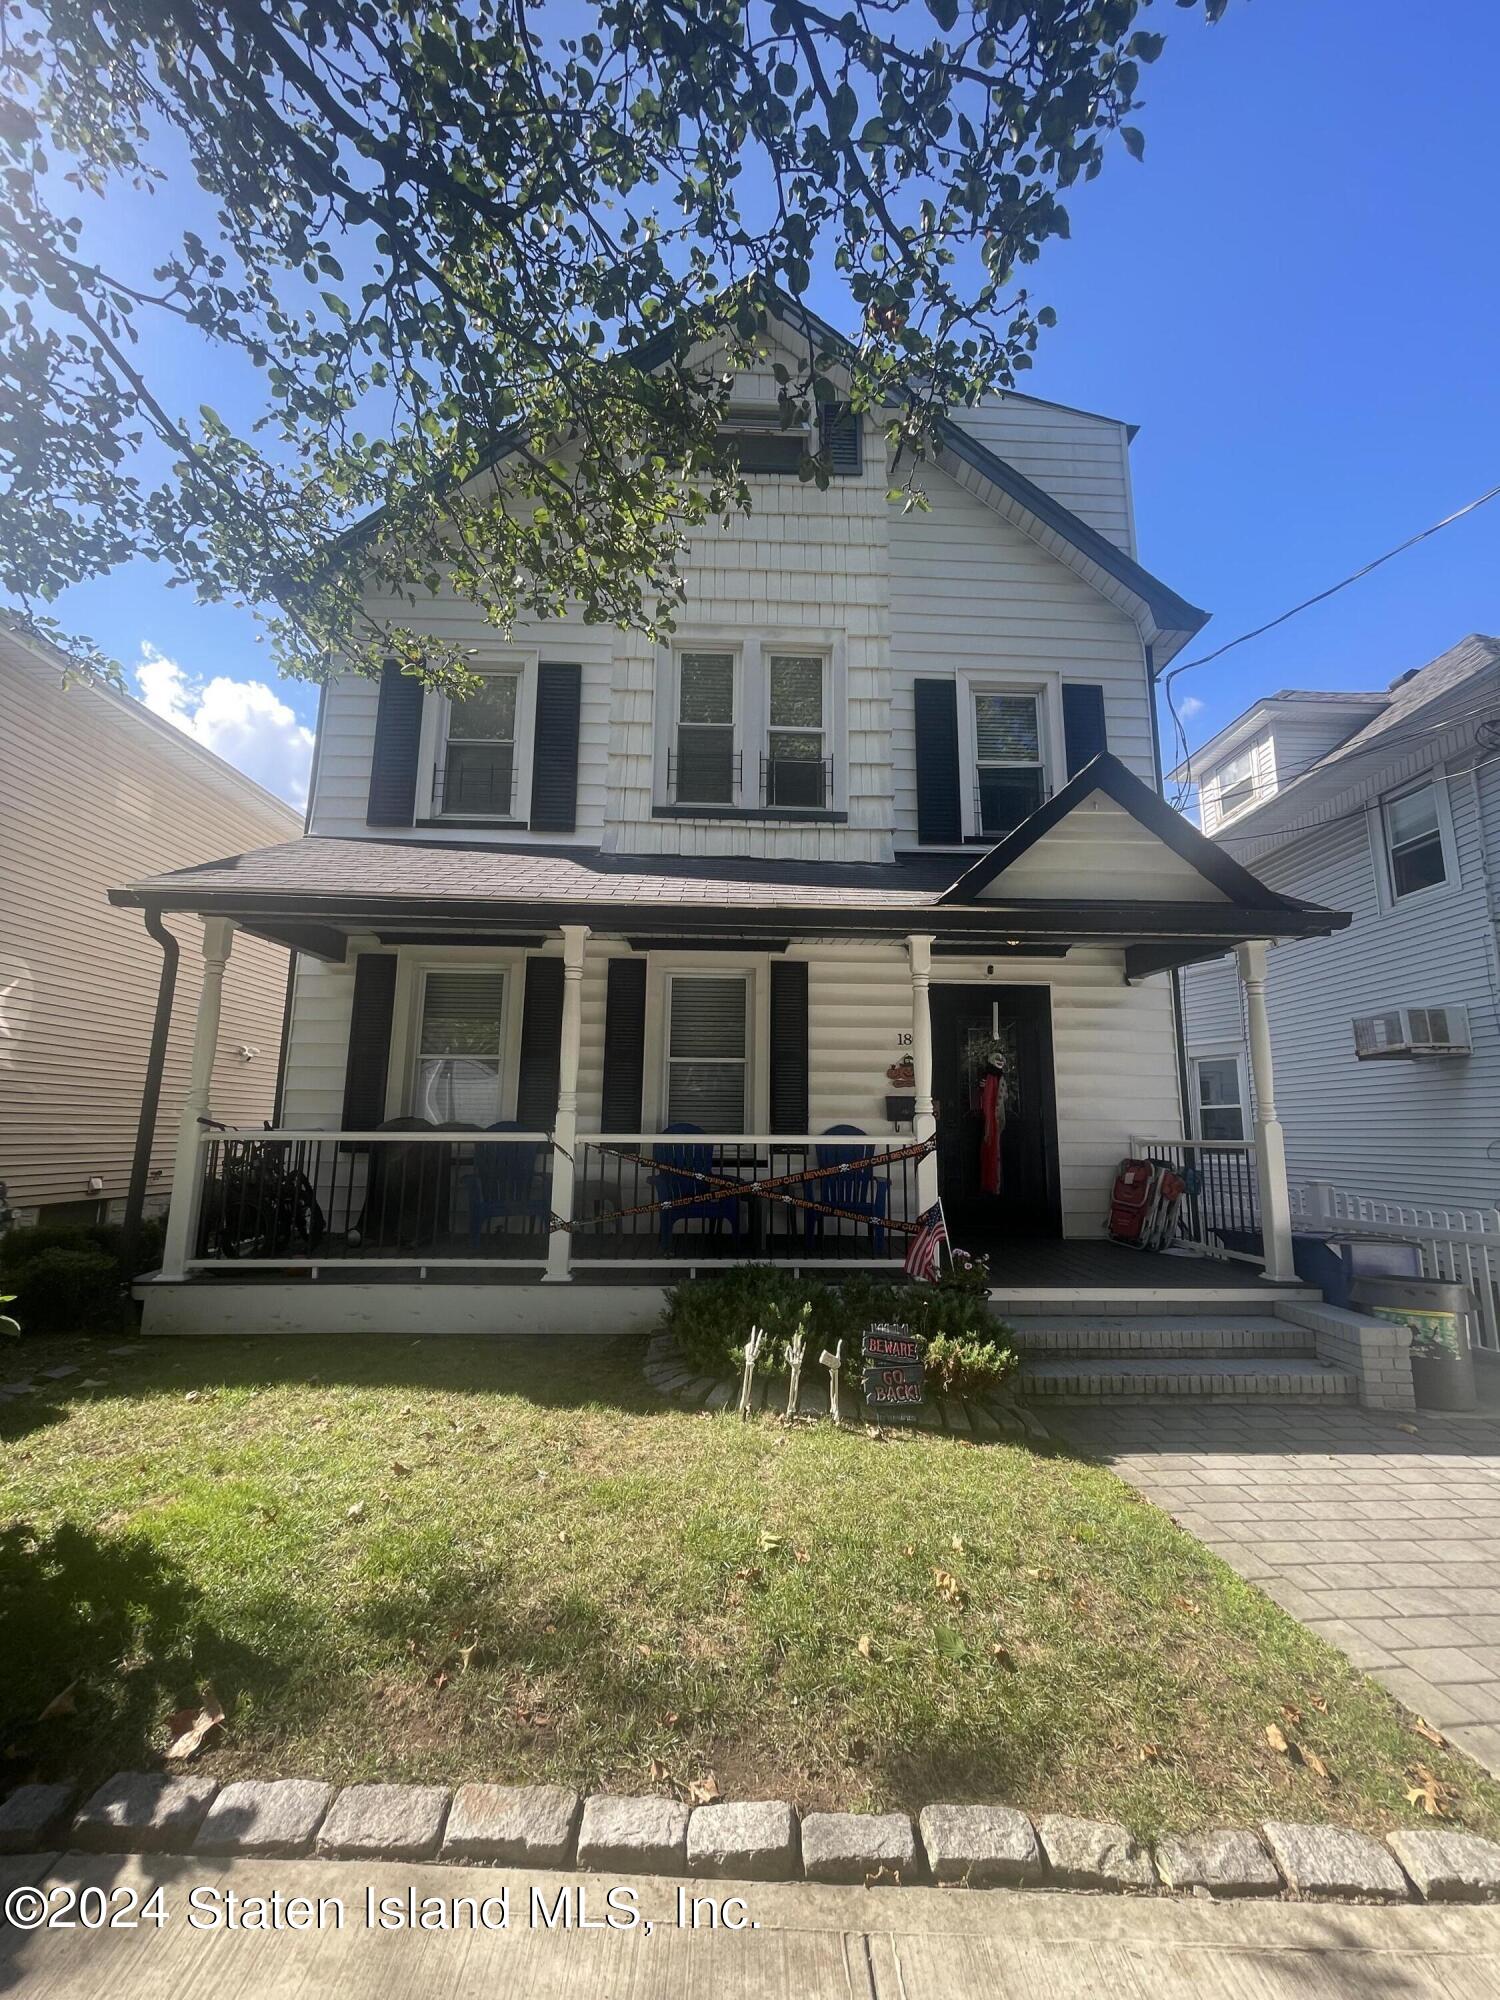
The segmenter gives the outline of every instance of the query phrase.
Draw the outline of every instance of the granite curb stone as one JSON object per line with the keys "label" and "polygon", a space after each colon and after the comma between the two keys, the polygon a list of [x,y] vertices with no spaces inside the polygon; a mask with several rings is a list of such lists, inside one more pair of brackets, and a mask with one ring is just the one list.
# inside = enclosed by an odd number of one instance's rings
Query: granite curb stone
{"label": "granite curb stone", "polygon": [[676,1873],[684,1870],[690,1808],[662,1797],[595,1794],[584,1801],[577,1847],[578,1867],[651,1873]]}
{"label": "granite curb stone", "polygon": [[798,1873],[799,1845],[797,1819],[791,1804],[783,1801],[721,1802],[699,1806],[692,1812],[687,1833],[686,1860],[689,1875],[772,1881],[793,1880]]}
{"label": "granite curb stone", "polygon": [[53,1836],[65,1833],[68,1813],[76,1795],[76,1786],[69,1784],[28,1784],[20,1787],[0,1804],[0,1853],[36,1853],[51,1845]]}
{"label": "granite curb stone", "polygon": [[1052,1880],[1062,1886],[1109,1890],[1151,1889],[1158,1882],[1151,1858],[1123,1825],[1055,1814],[1041,1816],[1035,1824]]}
{"label": "granite curb stone", "polygon": [[1263,1830],[1274,1857],[1289,1886],[1299,1894],[1345,1899],[1407,1900],[1409,1893],[1405,1877],[1390,1853],[1373,1837],[1337,1826],[1266,1822]]}
{"label": "granite curb stone", "polygon": [[571,1863],[582,1802],[579,1793],[563,1787],[478,1784],[459,1787],[453,1799],[442,1844],[441,1858],[538,1867],[561,1867]]}
{"label": "granite curb stone", "polygon": [[204,1776],[120,1773],[101,1786],[86,1802],[74,1820],[71,1837],[75,1847],[96,1852],[155,1852],[186,1848],[192,1842],[219,1788],[218,1780]]}
{"label": "granite curb stone", "polygon": [[1044,1871],[1040,1847],[1030,1819],[1018,1810],[996,1806],[935,1804],[922,1809],[917,1821],[929,1871],[936,1882],[965,1884],[972,1887],[1012,1886],[1041,1881]]}
{"label": "granite curb stone", "polygon": [[913,1879],[917,1872],[917,1848],[912,1822],[907,1814],[812,1813],[803,1818],[801,1831],[804,1872],[808,1880],[840,1884],[864,1884],[883,1877],[902,1883]]}
{"label": "granite curb stone", "polygon": [[1427,1902],[1500,1902],[1500,1845],[1472,1834],[1454,1830],[1399,1829],[1386,1834],[1387,1845]]}
{"label": "granite curb stone", "polygon": [[1160,1878],[1170,1888],[1181,1890],[1205,1889],[1215,1895],[1238,1897],[1278,1894],[1282,1886],[1280,1875],[1259,1835],[1250,1829],[1223,1829],[1183,1835],[1163,1836],[1155,1845],[1155,1859]]}
{"label": "granite curb stone", "polygon": [[292,1859],[306,1855],[334,1797],[334,1787],[320,1781],[289,1779],[269,1782],[239,1781],[226,1786],[215,1798],[193,1844],[193,1852],[209,1855],[244,1854]]}
{"label": "granite curb stone", "polygon": [[339,1793],[316,1837],[316,1853],[331,1858],[405,1860],[423,1860],[435,1857],[447,1817],[450,1794],[445,1787],[368,1784],[345,1788]]}

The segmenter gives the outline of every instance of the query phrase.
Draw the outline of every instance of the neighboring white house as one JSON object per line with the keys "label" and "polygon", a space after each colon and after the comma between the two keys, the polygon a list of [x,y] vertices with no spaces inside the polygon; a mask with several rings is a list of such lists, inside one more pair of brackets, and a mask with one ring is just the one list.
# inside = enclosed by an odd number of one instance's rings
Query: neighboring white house
{"label": "neighboring white house", "polygon": [[[1196,752],[1174,777],[1197,784],[1205,832],[1277,891],[1353,912],[1351,927],[1316,948],[1285,941],[1270,952],[1268,986],[1278,1109],[1293,1183],[1326,1182],[1352,1194],[1446,1209],[1493,1209],[1500,1201],[1500,970],[1496,964],[1500,887],[1500,639],[1475,635],[1378,693],[1283,691],[1256,703]],[[1240,987],[1232,961],[1196,965],[1181,975],[1194,1130],[1205,1139],[1242,1139],[1252,1128],[1254,1094]]]}
{"label": "neighboring white house", "polygon": [[[300,815],[139,702],[102,685],[67,680],[67,663],[55,650],[0,621],[0,1182],[19,1221],[116,1220],[127,1195],[164,954],[136,919],[109,905],[108,891],[122,874],[185,867],[220,852],[227,842],[258,844],[296,837]],[[286,950],[249,938],[227,985],[213,1061],[215,1099],[224,1115],[249,1124],[272,1115],[287,978]],[[162,1048],[160,1141],[140,1159],[147,1207],[159,1210],[170,1192],[177,1119],[189,1089],[190,1012],[199,988],[201,926],[191,916],[171,924],[185,946],[175,1027]]]}
{"label": "neighboring white house", "polygon": [[[1116,1166],[1140,1138],[1182,1138],[1171,969],[1240,945],[1254,995],[1266,941],[1326,935],[1343,917],[1268,890],[1166,806],[1159,793],[1152,680],[1204,619],[1136,560],[1125,423],[1013,394],[950,421],[926,474],[927,512],[890,506],[883,428],[840,405],[825,432],[835,474],[823,491],[763,448],[778,345],[796,363],[801,309],[777,303],[761,368],[738,379],[727,426],[744,437],[754,511],[692,536],[685,607],[670,646],[579,621],[527,622],[501,637],[458,596],[374,607],[473,644],[485,692],[454,704],[398,673],[332,681],[323,707],[308,837],[184,874],[129,878],[117,901],[208,919],[209,998],[237,931],[298,948],[280,1138],[224,1138],[195,1120],[216,1109],[206,1087],[185,1121],[180,1157],[200,1188],[201,1214],[181,1205],[147,1321],[359,1325],[597,1321],[597,1292],[527,1292],[517,1280],[651,1281],[730,1257],[898,1268],[916,1221],[941,1191],[955,1238],[1008,1255],[1059,1240],[1099,1244]],[[1258,1162],[1274,1274],[1289,1275],[1277,1133],[1268,1124],[1241,1149]],[[977,1084],[990,1056],[1006,1066],[998,1192],[985,1192]]]}

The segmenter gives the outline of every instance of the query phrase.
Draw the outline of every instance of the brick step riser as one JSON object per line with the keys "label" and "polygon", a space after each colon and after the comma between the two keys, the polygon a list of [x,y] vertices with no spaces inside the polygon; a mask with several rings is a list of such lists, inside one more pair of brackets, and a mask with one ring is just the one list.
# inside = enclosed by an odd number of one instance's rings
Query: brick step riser
{"label": "brick step riser", "polygon": [[[1169,1291],[1150,1298],[1135,1293],[1072,1297],[991,1290],[989,1297],[992,1308],[999,1316],[1089,1318],[1167,1317],[1205,1315],[1265,1314],[1276,1310],[1265,1291],[1215,1295],[1211,1298],[1186,1299]],[[1292,1291],[1285,1295],[1293,1302],[1312,1306],[1322,1304],[1320,1293]]]}
{"label": "brick step riser", "polygon": [[1035,1376],[1023,1368],[1017,1379],[1017,1392],[1032,1401],[1060,1402],[1217,1400],[1243,1402],[1324,1404],[1358,1400],[1354,1378],[1332,1370],[1315,1374],[1287,1373],[1279,1381],[1277,1364],[1269,1363],[1264,1372],[1235,1376],[1216,1375],[1210,1368],[1200,1374],[1123,1376],[1107,1369],[1084,1369],[1061,1376]]}
{"label": "brick step riser", "polygon": [[1049,1392],[1042,1398],[1050,1409],[1060,1406],[1127,1405],[1177,1406],[1185,1401],[1200,1405],[1264,1406],[1282,1408],[1322,1408],[1358,1404],[1358,1397],[1354,1391],[1308,1394],[1287,1392],[1193,1391],[1185,1389],[1162,1393],[1146,1393],[1100,1389],[1086,1392]]}

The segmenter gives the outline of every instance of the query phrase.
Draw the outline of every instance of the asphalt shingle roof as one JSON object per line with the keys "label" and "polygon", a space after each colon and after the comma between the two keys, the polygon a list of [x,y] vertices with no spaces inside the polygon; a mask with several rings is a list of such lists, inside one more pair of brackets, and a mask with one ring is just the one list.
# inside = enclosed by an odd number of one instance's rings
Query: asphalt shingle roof
{"label": "asphalt shingle roof", "polygon": [[509,846],[441,841],[309,837],[130,883],[131,894],[157,896],[186,890],[286,897],[302,895],[435,901],[506,901],[755,906],[920,907],[934,903],[966,866],[963,856],[932,857],[895,865],[605,854],[597,850]]}

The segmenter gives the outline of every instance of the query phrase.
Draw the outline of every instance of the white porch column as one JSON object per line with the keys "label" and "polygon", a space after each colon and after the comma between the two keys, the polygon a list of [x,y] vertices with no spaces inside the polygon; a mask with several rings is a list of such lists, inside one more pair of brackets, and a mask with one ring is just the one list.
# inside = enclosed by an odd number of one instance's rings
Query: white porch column
{"label": "white porch column", "polygon": [[[914,1083],[913,1137],[920,1141],[935,1137],[936,1127],[932,1090],[932,1041],[929,992],[930,985],[932,936],[911,935],[907,941],[912,983],[912,1048]],[[938,1198],[937,1156],[933,1152],[917,1162],[917,1185],[919,1208],[923,1214]]]}
{"label": "white porch column", "polygon": [[1291,1218],[1283,1129],[1276,1114],[1271,1038],[1266,997],[1266,941],[1254,940],[1235,947],[1246,1002],[1252,1089],[1255,1102],[1254,1138],[1256,1151],[1261,1227],[1267,1277],[1285,1282],[1294,1278]]}
{"label": "white porch column", "polygon": [[[551,1199],[554,1212],[564,1220],[572,1220],[574,1201],[578,1080],[581,1038],[581,987],[587,926],[562,926],[564,981],[560,1034],[558,1099],[553,1134]],[[545,1282],[570,1281],[571,1235],[567,1230],[554,1230],[550,1237]]]}
{"label": "white porch column", "polygon": [[189,1087],[180,1117],[161,1270],[163,1278],[182,1278],[196,1241],[202,1194],[202,1159],[200,1118],[211,1115],[211,1091],[221,1016],[223,984],[235,926],[230,919],[207,917],[203,923],[203,975],[196,1018]]}

